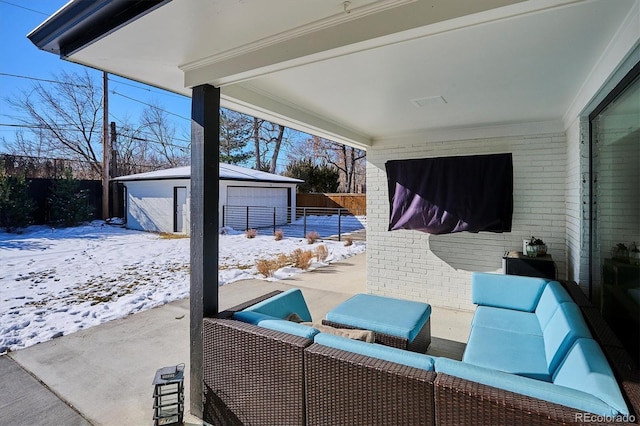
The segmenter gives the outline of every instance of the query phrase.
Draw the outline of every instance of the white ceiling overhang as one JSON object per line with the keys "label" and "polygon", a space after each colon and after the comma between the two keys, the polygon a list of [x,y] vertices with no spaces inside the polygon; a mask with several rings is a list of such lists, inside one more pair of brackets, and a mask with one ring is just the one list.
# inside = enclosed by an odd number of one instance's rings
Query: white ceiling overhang
{"label": "white ceiling overhang", "polygon": [[370,146],[375,140],[436,129],[561,120],[590,74],[623,26],[637,26],[638,0],[536,0],[526,1],[492,0],[477,1],[459,0],[268,0],[218,1],[214,0],[171,0],[72,53],[67,59],[189,96],[191,87],[208,83],[221,88],[223,106],[272,120],[297,129],[361,147]]}

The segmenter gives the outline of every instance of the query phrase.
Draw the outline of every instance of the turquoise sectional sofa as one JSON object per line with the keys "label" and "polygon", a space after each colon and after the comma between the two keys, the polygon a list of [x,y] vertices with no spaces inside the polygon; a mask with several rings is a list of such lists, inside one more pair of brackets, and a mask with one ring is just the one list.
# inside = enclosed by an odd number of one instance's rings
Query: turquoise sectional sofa
{"label": "turquoise sectional sofa", "polygon": [[475,273],[472,278],[472,300],[478,306],[474,315],[469,339],[461,362],[445,359],[436,360],[436,371],[573,408],[582,412],[594,413],[603,416],[629,416],[629,410],[610,366],[598,343],[594,340],[579,308],[559,282],[519,276]]}
{"label": "turquoise sectional sofa", "polygon": [[[301,291],[297,289],[286,291],[233,313],[233,320],[205,318],[205,348],[212,341],[215,354],[205,358],[205,387],[220,405],[228,407],[245,422],[260,424],[442,424],[559,424],[589,422],[595,419],[604,424],[617,424],[622,420],[637,424],[639,382],[634,368],[632,383],[617,378],[592,332],[593,324],[585,322],[581,309],[560,283],[537,278],[481,273],[472,275],[472,299],[477,306],[463,359],[459,361],[346,338],[324,332],[315,327],[286,320],[294,313],[299,320],[311,322],[311,316]],[[235,377],[220,385],[214,377],[220,381],[229,376]],[[295,383],[295,387],[284,390],[286,383]],[[256,397],[263,402],[258,409],[255,405]],[[225,418],[221,423],[236,424]],[[232,337],[242,343],[230,343]]]}

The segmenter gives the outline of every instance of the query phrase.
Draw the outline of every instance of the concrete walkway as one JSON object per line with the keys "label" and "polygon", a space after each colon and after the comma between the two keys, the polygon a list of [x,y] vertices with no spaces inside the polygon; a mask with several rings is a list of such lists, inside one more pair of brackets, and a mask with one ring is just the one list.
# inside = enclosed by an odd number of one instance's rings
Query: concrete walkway
{"label": "concrete walkway", "polygon": [[[185,363],[189,372],[189,300],[185,299],[14,352],[8,355],[20,365],[6,365],[10,358],[0,365],[13,373],[23,368],[44,383],[46,388],[31,377],[35,383],[27,384],[41,392],[29,391],[35,395],[49,394],[41,400],[53,398],[55,403],[48,405],[55,419],[71,416],[74,420],[53,422],[43,417],[41,421],[28,416],[41,398],[16,397],[12,400],[0,399],[0,405],[4,417],[5,406],[10,406],[14,421],[7,423],[17,425],[84,424],[85,419],[95,425],[152,425],[152,381],[156,370],[160,367]],[[314,320],[321,320],[327,311],[357,293],[366,291],[366,254],[361,254],[311,272],[303,273],[281,281],[246,280],[226,285],[219,289],[220,310],[226,309],[271,291],[301,288]],[[468,334],[471,313],[434,308],[432,315],[432,327],[433,343],[429,353],[460,358]],[[1,392],[13,395],[30,380],[22,382],[2,382]],[[185,380],[185,407],[189,407],[189,378],[187,373]],[[198,419],[187,415],[186,424],[202,424]],[[78,414],[61,400],[74,407],[82,416]]]}
{"label": "concrete walkway", "polygon": [[66,404],[50,390],[8,356],[0,356],[0,415],[0,424],[7,425],[54,425],[77,426],[91,425],[79,413]]}

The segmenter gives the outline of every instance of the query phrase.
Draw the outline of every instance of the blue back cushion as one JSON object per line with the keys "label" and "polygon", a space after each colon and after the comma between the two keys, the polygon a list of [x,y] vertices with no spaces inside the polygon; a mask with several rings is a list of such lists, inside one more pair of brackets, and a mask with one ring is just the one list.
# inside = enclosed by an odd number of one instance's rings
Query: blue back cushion
{"label": "blue back cushion", "polygon": [[299,315],[303,322],[310,322],[312,321],[310,312],[300,289],[291,289],[249,307],[244,311],[253,311],[268,315],[281,319],[286,319],[291,313],[295,313]]}
{"label": "blue back cushion", "polygon": [[571,347],[578,338],[591,338],[591,335],[578,306],[570,302],[560,303],[560,306],[554,313],[543,330],[543,335],[547,364],[549,367],[549,373],[553,376],[558,366],[565,357]]}
{"label": "blue back cushion", "polygon": [[238,311],[233,314],[233,319],[237,320],[254,325],[258,325],[260,321],[267,320],[275,320],[279,319],[279,318],[264,314],[256,312],[248,311]]}
{"label": "blue back cushion", "polygon": [[293,322],[285,320],[275,319],[277,320],[263,320],[258,323],[258,326],[273,330],[282,332],[309,339],[313,339],[319,332],[316,328]]}
{"label": "blue back cushion", "polygon": [[368,343],[361,341],[325,333],[319,333],[314,337],[314,342],[326,346],[367,356],[429,371],[434,371],[434,365],[435,359],[429,355],[417,353],[373,343]]}
{"label": "blue back cushion", "polygon": [[538,278],[510,275],[483,273],[476,272],[472,274],[472,302],[478,305],[491,306],[530,312],[534,311],[547,281],[542,278]]}
{"label": "blue back cushion", "polygon": [[606,403],[619,413],[625,415],[630,414],[612,371],[599,345],[593,339],[579,338],[574,344],[557,370],[553,380],[554,384],[578,390],[585,390]]}
{"label": "blue back cushion", "polygon": [[536,316],[538,320],[541,329],[544,329],[560,304],[564,302],[572,302],[571,298],[561,284],[556,281],[553,281],[548,283],[543,291],[535,311]]}

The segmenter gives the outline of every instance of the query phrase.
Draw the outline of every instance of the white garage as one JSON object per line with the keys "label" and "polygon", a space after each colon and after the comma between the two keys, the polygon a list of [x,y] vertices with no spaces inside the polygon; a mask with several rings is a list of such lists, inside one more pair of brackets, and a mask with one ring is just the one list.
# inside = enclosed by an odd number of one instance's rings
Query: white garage
{"label": "white garage", "polygon": [[[261,228],[282,225],[295,219],[296,187],[300,180],[228,164],[221,163],[219,192],[220,226],[227,226],[240,230],[251,228]],[[126,227],[132,229],[160,232],[190,234],[190,166],[169,169],[114,178],[113,181],[123,185],[125,190]]]}

